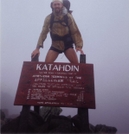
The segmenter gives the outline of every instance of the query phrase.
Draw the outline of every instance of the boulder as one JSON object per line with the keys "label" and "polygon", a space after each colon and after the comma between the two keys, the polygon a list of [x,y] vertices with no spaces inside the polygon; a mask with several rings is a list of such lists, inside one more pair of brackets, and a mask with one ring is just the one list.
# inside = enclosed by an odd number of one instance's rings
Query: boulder
{"label": "boulder", "polygon": [[41,108],[40,109],[40,114],[44,121],[48,121],[46,120],[48,119],[50,115],[55,115],[56,116],[60,115],[60,114],[62,111],[63,110],[59,107],[43,107]]}
{"label": "boulder", "polygon": [[[37,113],[30,111],[28,118],[23,122],[21,124],[21,115],[16,118],[11,120],[4,125],[2,126],[1,131],[3,133],[17,133],[22,131],[19,129],[19,126],[24,126],[21,128],[23,128],[22,132],[33,133],[37,132],[37,128],[44,123],[44,122],[41,116],[40,117]],[[24,127],[25,126],[27,127]]]}
{"label": "boulder", "polygon": [[5,117],[6,117],[4,112],[0,109],[0,116],[1,114],[0,119],[0,129],[5,123]]}
{"label": "boulder", "polygon": [[[22,112],[21,113],[19,116],[14,119],[10,120],[7,123],[2,126],[1,131],[3,133],[82,133],[82,129],[81,127],[82,121],[82,117],[79,115],[75,115],[74,117],[68,116],[69,117],[59,115],[61,111],[61,109],[56,110],[58,109],[57,108],[53,109],[49,107],[48,109],[48,107],[42,112],[42,116],[35,112],[34,111]],[[115,134],[117,131],[118,130],[114,127],[103,125],[98,125],[94,126],[90,124],[88,125],[90,132],[88,133],[113,133]],[[2,118],[3,119],[4,115]],[[44,114],[46,115],[43,115]]]}
{"label": "boulder", "polygon": [[114,127],[103,125],[100,124],[99,126],[99,124],[95,126],[94,132],[97,133],[110,133],[115,134],[117,131],[118,130]]}

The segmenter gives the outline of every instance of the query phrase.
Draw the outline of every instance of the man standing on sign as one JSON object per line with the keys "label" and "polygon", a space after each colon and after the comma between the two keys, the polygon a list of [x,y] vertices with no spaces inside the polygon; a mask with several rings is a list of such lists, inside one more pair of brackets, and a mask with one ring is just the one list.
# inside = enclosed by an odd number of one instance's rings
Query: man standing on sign
{"label": "man standing on sign", "polygon": [[52,0],[51,6],[52,8],[52,13],[46,17],[41,33],[39,37],[38,42],[36,48],[32,53],[31,57],[33,58],[38,54],[39,56],[40,52],[39,50],[41,46],[43,49],[43,43],[46,38],[49,31],[52,39],[52,44],[46,56],[45,62],[54,62],[60,53],[64,52],[64,53],[68,60],[72,63],[78,63],[78,59],[75,51],[73,48],[73,44],[74,42],[76,51],[80,51],[82,55],[83,53],[82,49],[83,45],[83,41],[79,30],[75,22],[73,17],[63,5],[63,0]]}

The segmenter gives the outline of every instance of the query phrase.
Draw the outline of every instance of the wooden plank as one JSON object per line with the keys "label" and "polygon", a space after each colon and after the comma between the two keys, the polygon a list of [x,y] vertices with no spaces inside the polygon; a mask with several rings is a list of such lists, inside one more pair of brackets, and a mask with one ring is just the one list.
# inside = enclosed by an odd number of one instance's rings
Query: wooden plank
{"label": "wooden plank", "polygon": [[[32,63],[33,62],[37,61],[38,63],[39,59],[39,55],[38,54],[33,58],[31,58]],[[34,106],[34,111],[39,114],[40,112],[40,106]]]}
{"label": "wooden plank", "polygon": [[81,64],[61,63],[55,63],[35,62],[24,62],[18,87],[15,100],[14,105],[26,105],[45,106],[49,106],[70,107],[82,107],[94,109],[95,107],[94,83],[93,64]]}
{"label": "wooden plank", "polygon": [[[82,133],[90,133],[89,126],[89,115],[88,108],[78,108],[78,114],[81,121],[80,124],[80,129]],[[86,55],[85,54],[81,54],[80,57],[80,61],[81,65],[82,63],[86,63]]]}
{"label": "wooden plank", "polygon": [[22,110],[20,114],[19,125],[18,129],[18,133],[26,133],[28,128],[28,122],[30,110],[30,106],[24,105],[22,106]]}

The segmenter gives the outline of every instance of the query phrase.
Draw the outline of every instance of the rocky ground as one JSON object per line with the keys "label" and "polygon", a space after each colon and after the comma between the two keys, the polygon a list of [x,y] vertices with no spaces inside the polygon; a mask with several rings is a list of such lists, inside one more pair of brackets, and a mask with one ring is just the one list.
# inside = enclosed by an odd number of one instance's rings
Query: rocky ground
{"label": "rocky ground", "polygon": [[[80,115],[75,115],[74,117],[68,116],[69,117],[63,116],[60,115],[60,114],[62,110],[61,108],[57,108],[43,107],[44,108],[40,109],[40,115],[33,111],[29,111],[28,115],[24,121],[25,122],[21,122],[21,119],[24,117],[20,115],[19,116],[13,119],[6,119],[5,115],[1,110],[1,133],[82,133],[81,127],[80,124],[82,123]],[[114,127],[103,125],[100,124],[95,126],[89,124],[89,133],[113,133],[115,134],[117,131],[118,130]]]}

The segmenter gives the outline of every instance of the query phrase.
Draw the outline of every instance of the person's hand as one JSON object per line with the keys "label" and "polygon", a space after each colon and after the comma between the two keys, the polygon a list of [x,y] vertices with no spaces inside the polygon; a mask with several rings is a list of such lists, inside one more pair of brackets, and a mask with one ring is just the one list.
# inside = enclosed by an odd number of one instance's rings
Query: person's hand
{"label": "person's hand", "polygon": [[83,50],[81,48],[77,47],[75,48],[77,53],[79,50],[81,54],[84,54]]}
{"label": "person's hand", "polygon": [[37,54],[39,57],[40,53],[40,52],[38,48],[37,48],[32,52],[31,56],[32,60]]}

